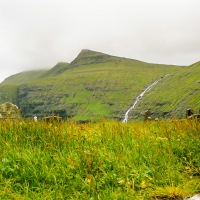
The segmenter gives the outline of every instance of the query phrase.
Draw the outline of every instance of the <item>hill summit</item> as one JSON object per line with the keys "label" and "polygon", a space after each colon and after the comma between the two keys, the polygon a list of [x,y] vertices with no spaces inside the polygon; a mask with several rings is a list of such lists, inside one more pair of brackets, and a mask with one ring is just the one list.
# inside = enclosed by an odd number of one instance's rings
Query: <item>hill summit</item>
{"label": "hill summit", "polygon": [[92,57],[96,56],[94,57],[99,56],[105,55],[107,56],[109,55],[99,52],[86,49],[84,49],[82,50],[81,51],[78,55],[77,58],[81,58]]}
{"label": "hill summit", "polygon": [[94,64],[103,63],[111,61],[113,61],[118,58],[117,57],[106,54],[99,52],[89,50],[85,49],[83,49],[78,55],[70,64],[71,67],[74,67],[84,65],[89,65]]}

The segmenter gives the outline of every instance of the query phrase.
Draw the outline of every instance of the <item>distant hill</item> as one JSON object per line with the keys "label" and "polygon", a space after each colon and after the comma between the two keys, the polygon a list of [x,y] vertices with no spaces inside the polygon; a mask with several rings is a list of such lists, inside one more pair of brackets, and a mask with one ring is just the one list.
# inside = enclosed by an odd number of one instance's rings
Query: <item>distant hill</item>
{"label": "distant hill", "polygon": [[[58,114],[64,118],[69,117],[75,118],[79,121],[97,120],[102,117],[121,120],[126,111],[133,101],[136,96],[147,86],[153,81],[166,74],[171,74],[168,77],[174,76],[186,68],[180,66],[148,63],[132,59],[123,58],[109,55],[99,52],[88,50],[82,50],[76,58],[70,63],[59,63],[50,70],[40,72],[33,78],[31,74],[21,73],[17,75],[9,77],[0,85],[0,91],[3,86],[13,85],[11,86],[16,88],[17,95],[15,95],[17,104],[22,111],[22,115],[25,117],[31,117],[36,114],[40,118],[46,115],[54,114]],[[151,105],[147,105],[145,106],[141,106],[140,110],[145,109]],[[0,102],[3,103],[1,99],[4,95],[4,91],[0,95]],[[6,101],[7,100],[13,101],[8,94]],[[137,112],[136,116],[140,117],[141,113]],[[163,83],[169,79],[170,78],[163,79]]]}
{"label": "distant hill", "polygon": [[20,85],[31,82],[38,79],[39,78],[48,70],[30,70],[32,71],[27,71],[15,74],[5,79],[0,85]]}

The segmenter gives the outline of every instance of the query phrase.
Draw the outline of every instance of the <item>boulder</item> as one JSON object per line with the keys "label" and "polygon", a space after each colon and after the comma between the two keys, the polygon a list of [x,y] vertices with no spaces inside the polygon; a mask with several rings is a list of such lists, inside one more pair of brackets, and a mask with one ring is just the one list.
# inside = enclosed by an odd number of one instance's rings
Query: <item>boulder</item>
{"label": "boulder", "polygon": [[19,120],[21,117],[20,111],[18,107],[15,105],[9,102],[7,102],[5,103],[0,105],[0,120]]}

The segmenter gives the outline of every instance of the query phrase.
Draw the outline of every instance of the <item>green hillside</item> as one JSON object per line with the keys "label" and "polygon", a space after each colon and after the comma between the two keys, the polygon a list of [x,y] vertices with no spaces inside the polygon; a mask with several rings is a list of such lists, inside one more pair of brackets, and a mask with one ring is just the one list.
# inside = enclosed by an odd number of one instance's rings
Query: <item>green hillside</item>
{"label": "green hillside", "polygon": [[63,73],[52,73],[59,71],[60,65],[56,66],[38,79],[29,83],[20,85],[18,88],[18,106],[21,108],[23,116],[28,117],[32,117],[35,113],[39,118],[53,113],[65,117],[73,117],[80,121],[85,121],[93,119],[97,121],[100,117],[121,119],[129,106],[130,106],[135,96],[139,94],[141,90],[154,80],[166,74],[175,72],[181,68],[177,66],[151,64],[131,59],[122,58],[88,50],[82,50],[75,60],[61,68]]}
{"label": "green hillside", "polygon": [[38,79],[40,77],[48,70],[30,70],[32,71],[27,71],[15,74],[5,79],[0,85],[0,86],[3,85],[20,85],[28,83]]}
{"label": "green hillside", "polygon": [[64,62],[60,62],[58,63],[51,69],[47,71],[40,76],[40,78],[44,78],[50,76],[56,76],[62,73],[66,70],[68,69],[69,63]]}
{"label": "green hillside", "polygon": [[137,116],[142,112],[148,108],[154,113],[154,117],[162,117],[167,118],[173,116],[180,118],[185,117],[186,109],[191,108],[198,114],[200,107],[200,62],[197,63],[181,69],[176,72],[172,73],[164,79],[160,81],[157,85],[145,95],[136,108],[131,114],[133,119]]}
{"label": "green hillside", "polygon": [[6,102],[11,102],[15,104],[18,104],[17,89],[18,91],[17,86],[13,85],[0,85],[0,104],[2,104]]}

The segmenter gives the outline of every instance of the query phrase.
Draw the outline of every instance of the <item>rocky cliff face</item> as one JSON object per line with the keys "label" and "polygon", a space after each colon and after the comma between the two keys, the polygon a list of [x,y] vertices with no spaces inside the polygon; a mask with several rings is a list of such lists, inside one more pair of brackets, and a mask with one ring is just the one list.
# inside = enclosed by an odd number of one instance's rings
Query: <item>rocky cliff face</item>
{"label": "rocky cliff face", "polygon": [[67,95],[64,94],[60,95],[54,94],[53,96],[50,92],[53,85],[47,85],[43,86],[39,85],[25,85],[27,86],[23,86],[19,87],[18,94],[18,104],[22,111],[23,116],[26,117],[31,117],[35,115],[36,115],[40,118],[50,115],[54,114],[63,117],[67,117],[66,108],[63,104],[60,103],[60,99],[61,99]]}

